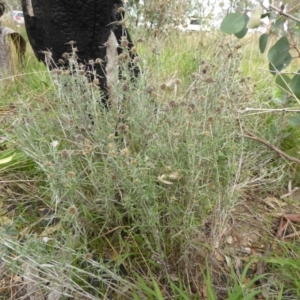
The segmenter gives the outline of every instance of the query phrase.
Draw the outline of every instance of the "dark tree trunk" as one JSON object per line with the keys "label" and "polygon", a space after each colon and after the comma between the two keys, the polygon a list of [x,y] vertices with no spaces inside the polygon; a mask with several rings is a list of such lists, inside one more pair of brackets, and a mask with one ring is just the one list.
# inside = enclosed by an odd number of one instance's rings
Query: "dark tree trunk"
{"label": "dark tree trunk", "polygon": [[[123,4],[121,0],[22,0],[22,4],[25,20],[25,24],[30,43],[37,58],[45,63],[45,51],[50,51],[52,54],[51,60],[46,63],[52,68],[59,66],[63,61],[67,67],[69,63],[63,54],[71,52],[72,48],[70,41],[76,42],[73,46],[77,48],[78,62],[84,64],[87,70],[94,68],[100,82],[100,86],[105,92],[107,88],[107,81],[105,71],[106,67],[109,63],[107,60],[107,42],[112,33],[115,35],[115,40],[120,44],[121,36],[126,36],[129,43],[127,47],[132,48],[132,42],[126,28],[119,23],[123,17],[123,13],[121,8]],[[92,64],[100,57],[102,64]],[[122,47],[117,47],[116,51],[119,55],[122,51]],[[131,60],[135,55],[131,54]]]}

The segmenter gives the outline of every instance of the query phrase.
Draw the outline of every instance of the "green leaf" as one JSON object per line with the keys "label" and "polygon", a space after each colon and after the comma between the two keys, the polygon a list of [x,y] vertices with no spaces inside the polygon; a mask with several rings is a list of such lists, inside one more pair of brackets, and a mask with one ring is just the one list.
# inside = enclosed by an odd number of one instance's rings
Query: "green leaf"
{"label": "green leaf", "polygon": [[266,17],[270,17],[270,13],[268,12],[266,13],[265,13],[261,15],[261,19],[265,18]]}
{"label": "green leaf", "polygon": [[270,64],[269,63],[269,68],[270,72],[275,76],[277,72],[282,70],[288,66],[292,59],[292,57],[289,51],[290,45],[288,39],[284,36],[278,40],[270,49],[268,53],[268,57]]}
{"label": "green leaf", "polygon": [[269,17],[268,15],[270,22],[277,19],[278,17],[277,13],[273,11],[272,11],[270,12],[269,13]]}
{"label": "green leaf", "polygon": [[286,17],[282,16],[278,17],[277,17],[275,22],[273,24],[272,28],[275,29],[282,25],[286,20]]}
{"label": "green leaf", "polygon": [[172,282],[170,278],[168,278],[170,286],[171,287],[174,294],[177,292],[180,297],[181,300],[190,300],[190,298],[185,292],[181,283],[182,282],[179,282],[179,286],[178,286]]}
{"label": "green leaf", "polygon": [[283,94],[282,97],[278,98],[273,98],[272,101],[274,104],[282,106],[283,105],[286,103],[287,103],[287,94]]}
{"label": "green leaf", "polygon": [[245,25],[243,29],[239,32],[234,34],[237,38],[241,39],[242,38],[247,34],[248,30],[247,26],[246,26],[249,20],[249,16],[246,14],[244,14],[245,21]]}
{"label": "green leaf", "polygon": [[280,71],[280,67],[286,67],[292,58],[289,52],[289,47],[290,47],[288,39],[284,36],[279,39],[270,49],[268,53],[268,59],[270,63],[271,64],[278,70]]}
{"label": "green leaf", "polygon": [[291,80],[290,85],[290,87],[292,91],[299,100],[300,98],[300,70],[298,70],[297,74],[295,74]]}
{"label": "green leaf", "polygon": [[224,19],[222,21],[220,28],[223,32],[229,34],[233,34],[238,33],[243,30],[247,23],[245,22],[245,18],[243,13],[231,13],[227,15],[226,15]]}
{"label": "green leaf", "polygon": [[292,58],[292,57],[289,52],[288,55],[286,57],[284,62],[276,66],[275,66],[270,63],[269,65],[269,69],[272,75],[276,75],[277,73],[281,71],[285,68],[286,68],[289,63],[291,62]]}
{"label": "green leaf", "polygon": [[274,97],[272,101],[274,103],[281,106],[286,104],[287,102],[288,97],[288,93],[285,91],[279,88],[278,89],[274,94]]}
{"label": "green leaf", "polygon": [[140,300],[139,296],[136,295],[136,293],[132,293],[134,294],[132,295],[134,299],[135,300]]}
{"label": "green leaf", "polygon": [[289,116],[287,119],[288,124],[294,127],[299,126],[300,124],[300,116],[299,114],[294,116]]}
{"label": "green leaf", "polygon": [[278,76],[277,74],[275,81],[278,86],[284,91],[290,92],[288,91],[290,91],[289,84],[291,82],[291,78],[285,74],[279,74]]}
{"label": "green leaf", "polygon": [[160,289],[155,279],[151,276],[152,278],[152,282],[154,286],[156,294],[156,299],[159,300],[164,300],[164,298]]}
{"label": "green leaf", "polygon": [[265,33],[261,35],[259,39],[259,48],[261,53],[265,53],[264,52],[266,48],[269,36],[269,35]]}

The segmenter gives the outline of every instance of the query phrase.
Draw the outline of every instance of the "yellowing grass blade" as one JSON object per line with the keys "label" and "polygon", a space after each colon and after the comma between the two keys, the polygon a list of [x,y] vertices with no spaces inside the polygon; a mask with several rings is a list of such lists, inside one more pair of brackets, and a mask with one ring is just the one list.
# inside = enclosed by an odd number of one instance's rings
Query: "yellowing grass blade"
{"label": "yellowing grass blade", "polygon": [[11,162],[11,161],[15,155],[15,154],[12,155],[3,159],[0,159],[0,165],[1,165]]}

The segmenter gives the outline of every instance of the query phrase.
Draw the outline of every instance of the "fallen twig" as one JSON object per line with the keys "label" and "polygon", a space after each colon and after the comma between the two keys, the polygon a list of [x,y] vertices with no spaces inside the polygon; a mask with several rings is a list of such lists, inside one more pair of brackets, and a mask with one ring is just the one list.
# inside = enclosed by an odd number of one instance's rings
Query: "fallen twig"
{"label": "fallen twig", "polygon": [[299,237],[300,235],[300,231],[297,231],[293,233],[285,236],[283,238],[284,240],[294,237]]}
{"label": "fallen twig", "polygon": [[266,113],[269,112],[300,112],[300,110],[299,109],[287,108],[274,109],[260,108],[249,108],[247,107],[243,110],[238,110],[238,113],[244,114],[242,113],[256,111],[261,113],[266,112]]}
{"label": "fallen twig", "polygon": [[294,157],[287,154],[279,149],[278,148],[267,141],[257,136],[250,132],[246,129],[243,127],[244,132],[246,133],[245,137],[246,137],[259,142],[265,145],[269,148],[277,153],[284,158],[285,158],[290,161],[294,162],[300,165],[300,160]]}
{"label": "fallen twig", "polygon": [[292,222],[296,223],[300,223],[300,214],[283,214],[281,217],[279,226],[275,238],[278,239],[284,239],[296,236],[299,236],[299,232],[294,232],[293,234],[285,235],[284,233],[286,232],[288,225],[292,223]]}

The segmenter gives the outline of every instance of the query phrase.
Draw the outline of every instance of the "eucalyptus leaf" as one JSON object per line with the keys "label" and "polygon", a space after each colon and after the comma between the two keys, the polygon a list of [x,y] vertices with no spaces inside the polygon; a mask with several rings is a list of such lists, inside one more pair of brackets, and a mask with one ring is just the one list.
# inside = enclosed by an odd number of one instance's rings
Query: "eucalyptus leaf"
{"label": "eucalyptus leaf", "polygon": [[290,46],[287,37],[283,36],[285,37],[281,37],[270,49],[268,53],[268,59],[270,63],[276,67],[277,66],[283,63],[286,59],[286,58],[289,54],[289,50]]}
{"label": "eucalyptus leaf", "polygon": [[239,32],[234,34],[237,38],[241,39],[242,38],[247,34],[248,30],[248,29],[246,25],[248,22],[250,18],[249,17],[247,14],[244,14],[245,21],[245,25],[243,29]]}
{"label": "eucalyptus leaf", "polygon": [[238,33],[242,31],[246,24],[245,18],[243,13],[228,13],[230,14],[226,15],[222,21],[220,28],[224,33],[230,34],[234,34]]}
{"label": "eucalyptus leaf", "polygon": [[295,126],[299,126],[300,124],[300,116],[298,113],[297,115],[291,116],[290,115],[287,119],[288,124],[295,127]]}
{"label": "eucalyptus leaf", "polygon": [[290,46],[287,37],[282,37],[271,47],[268,53],[269,67],[270,72],[274,75],[278,72],[279,72],[288,66],[292,59],[292,57],[289,51]]}
{"label": "eucalyptus leaf", "polygon": [[291,80],[290,85],[290,87],[292,91],[299,100],[300,98],[300,70],[298,70],[298,71],[293,77]]}
{"label": "eucalyptus leaf", "polygon": [[268,12],[269,13],[265,13],[261,15],[261,19],[265,18],[266,17],[270,17],[270,13]]}
{"label": "eucalyptus leaf", "polygon": [[290,92],[288,91],[290,91],[289,84],[291,82],[291,78],[285,74],[279,74],[278,76],[277,74],[275,81],[278,86],[284,91]]}
{"label": "eucalyptus leaf", "polygon": [[274,28],[272,29],[275,29],[279,27],[286,21],[286,17],[282,16],[279,17],[278,16],[275,22],[274,22],[272,27]]}
{"label": "eucalyptus leaf", "polygon": [[261,35],[259,39],[259,48],[261,53],[265,53],[264,52],[266,48],[269,36],[269,35],[265,33]]}

